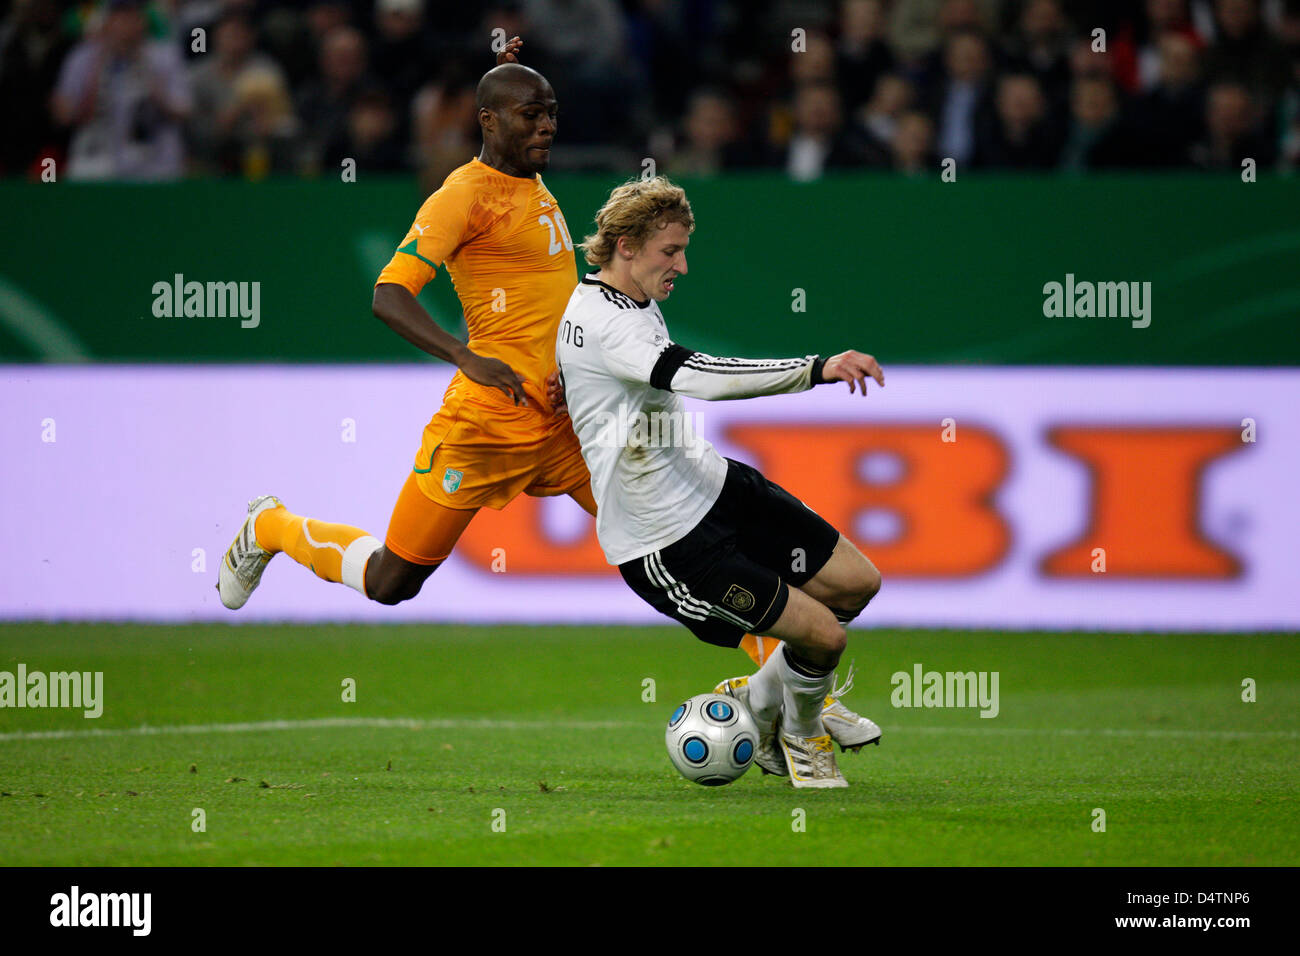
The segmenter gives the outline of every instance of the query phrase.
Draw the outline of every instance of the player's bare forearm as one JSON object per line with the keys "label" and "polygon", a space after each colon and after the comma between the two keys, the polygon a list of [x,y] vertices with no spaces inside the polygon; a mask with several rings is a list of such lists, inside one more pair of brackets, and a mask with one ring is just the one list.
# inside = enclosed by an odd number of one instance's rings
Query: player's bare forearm
{"label": "player's bare forearm", "polygon": [[424,352],[460,367],[470,350],[456,338],[440,328],[407,288],[391,283],[383,283],[375,287],[372,303],[373,314],[404,339]]}
{"label": "player's bare forearm", "polygon": [[392,283],[381,283],[375,287],[372,303],[372,312],[402,338],[429,354],[455,365],[472,381],[493,388],[498,388],[517,405],[527,404],[522,381],[509,365],[495,358],[476,354],[456,338],[440,328],[406,288]]}

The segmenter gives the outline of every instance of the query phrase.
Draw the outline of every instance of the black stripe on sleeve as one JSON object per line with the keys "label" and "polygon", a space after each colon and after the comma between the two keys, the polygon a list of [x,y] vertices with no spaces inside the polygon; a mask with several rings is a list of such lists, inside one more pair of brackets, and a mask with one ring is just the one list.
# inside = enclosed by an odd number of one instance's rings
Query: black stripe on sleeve
{"label": "black stripe on sleeve", "polygon": [[694,357],[685,363],[689,368],[706,373],[730,375],[747,375],[768,372],[784,372],[804,367],[807,363],[806,359],[777,360],[749,362],[744,364],[733,364],[731,360],[724,362],[712,362]]}
{"label": "black stripe on sleeve", "polygon": [[670,344],[660,355],[651,372],[649,383],[652,387],[667,391],[672,391],[671,387],[672,379],[685,362],[697,353],[678,344]]}

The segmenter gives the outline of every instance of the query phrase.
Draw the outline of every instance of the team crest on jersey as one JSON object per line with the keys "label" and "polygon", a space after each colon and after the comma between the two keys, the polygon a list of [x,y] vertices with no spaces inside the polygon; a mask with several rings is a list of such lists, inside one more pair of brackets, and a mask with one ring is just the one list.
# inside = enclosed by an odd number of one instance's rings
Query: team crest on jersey
{"label": "team crest on jersey", "polygon": [[729,589],[723,599],[723,603],[729,605],[738,611],[744,612],[754,608],[755,599],[752,593],[741,587],[733,584]]}
{"label": "team crest on jersey", "polygon": [[447,468],[442,479],[442,486],[445,492],[449,494],[455,493],[459,488],[464,476],[463,472],[452,468]]}

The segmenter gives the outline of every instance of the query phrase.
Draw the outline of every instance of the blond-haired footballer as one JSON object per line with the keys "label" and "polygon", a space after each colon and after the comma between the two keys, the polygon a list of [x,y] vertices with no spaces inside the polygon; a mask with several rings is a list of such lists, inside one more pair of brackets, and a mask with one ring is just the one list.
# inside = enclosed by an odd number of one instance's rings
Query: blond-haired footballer
{"label": "blond-haired footballer", "polygon": [[[873,357],[852,350],[824,358],[753,359],[713,357],[673,342],[659,307],[687,272],[686,251],[695,222],[685,191],[661,177],[630,182],[615,189],[596,217],[597,232],[582,244],[587,261],[599,270],[582,278],[569,301],[557,335],[556,354],[570,416],[588,466],[597,507],[597,534],[607,559],[642,599],[708,643],[736,648],[748,632],[785,642],[753,675],[725,680],[716,689],[746,703],[762,730],[757,761],[766,772],[787,774],[795,787],[824,788],[848,786],[834,759],[833,740],[855,749],[880,740],[880,728],[831,698],[835,669],[846,646],[845,625],[860,613],[880,588],[880,572],[849,540],[796,498],[749,466],[722,457],[709,442],[694,434],[679,395],[719,401],[804,390],[839,380],[865,393],[868,376],[883,386],[883,373]],[[657,416],[682,427],[656,430],[637,426]],[[791,554],[797,547],[807,555],[807,571],[792,571]]]}

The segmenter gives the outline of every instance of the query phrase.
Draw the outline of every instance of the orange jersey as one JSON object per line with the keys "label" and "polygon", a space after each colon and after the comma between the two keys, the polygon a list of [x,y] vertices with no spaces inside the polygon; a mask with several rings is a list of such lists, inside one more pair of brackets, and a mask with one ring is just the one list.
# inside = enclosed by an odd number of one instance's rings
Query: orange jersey
{"label": "orange jersey", "polygon": [[[556,200],[539,177],[513,178],[474,159],[450,173],[443,185],[424,202],[396,254],[375,283],[394,283],[417,295],[444,262],[462,305],[469,333],[468,347],[475,353],[503,360],[524,380],[527,395],[549,413],[544,380],[554,370],[557,327],[578,279],[572,240]],[[450,389],[495,404],[510,404],[510,399],[498,389],[477,385],[458,372]]]}

